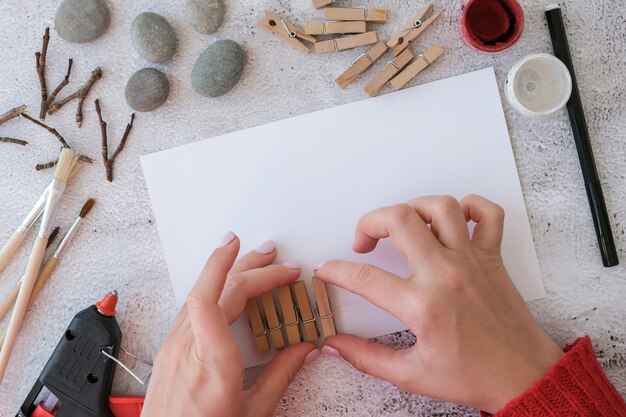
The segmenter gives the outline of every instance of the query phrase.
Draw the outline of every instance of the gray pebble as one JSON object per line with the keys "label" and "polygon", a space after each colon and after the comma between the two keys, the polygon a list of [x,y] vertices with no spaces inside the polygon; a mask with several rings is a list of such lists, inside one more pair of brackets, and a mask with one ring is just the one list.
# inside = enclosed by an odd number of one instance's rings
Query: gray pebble
{"label": "gray pebble", "polygon": [[171,58],[175,51],[177,42],[175,33],[169,22],[164,18],[156,13],[148,12],[144,12],[137,16],[131,24],[131,40],[134,47],[139,54],[145,59],[152,62],[163,62]]}
{"label": "gray pebble", "polygon": [[246,59],[245,53],[239,44],[230,40],[218,40],[209,46],[200,56],[195,63],[192,70],[191,79],[192,87],[198,94],[208,97],[217,97],[225,94],[233,88],[239,80],[243,72]]}
{"label": "gray pebble", "polygon": [[221,25],[224,19],[224,4],[222,0],[186,0],[186,10],[187,18],[193,28],[198,32],[202,34],[209,34],[215,32]]}
{"label": "gray pebble", "polygon": [[125,90],[125,98],[128,105],[133,109],[140,112],[148,112],[156,109],[162,105],[167,99],[169,94],[169,82],[165,74],[158,70],[153,68],[144,68],[134,73],[128,81]]}
{"label": "gray pebble", "polygon": [[101,36],[107,29],[109,22],[109,10],[104,0],[64,0],[57,10],[55,18],[55,28],[60,37],[70,42],[79,43],[91,42]]}

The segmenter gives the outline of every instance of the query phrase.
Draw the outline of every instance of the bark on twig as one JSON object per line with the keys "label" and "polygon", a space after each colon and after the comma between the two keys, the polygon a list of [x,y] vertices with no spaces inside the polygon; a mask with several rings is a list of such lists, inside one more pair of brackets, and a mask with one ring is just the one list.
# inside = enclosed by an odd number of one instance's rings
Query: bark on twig
{"label": "bark on twig", "polygon": [[[43,170],[55,167],[58,162],[58,159],[54,160],[46,163],[38,164],[34,168],[38,171]],[[88,163],[93,163],[93,159],[83,155],[80,155],[79,158],[80,161]]]}
{"label": "bark on twig", "polygon": [[36,67],[39,80],[40,84],[41,96],[40,115],[43,111],[44,107],[48,97],[46,81],[45,76],[45,72],[47,53],[48,45],[50,37],[49,34],[49,28],[46,28],[44,33],[41,52],[37,52],[35,55],[36,57]]}
{"label": "bark on twig", "polygon": [[20,115],[26,111],[27,110],[27,106],[25,105],[21,105],[10,110],[1,115],[0,116],[0,125]]}
{"label": "bark on twig", "polygon": [[41,106],[39,118],[44,120],[49,107],[55,99],[59,92],[69,83],[69,79],[71,72],[73,61],[74,60],[70,58],[68,62],[68,68],[65,77],[47,98],[45,102]]}
{"label": "bark on twig", "polygon": [[63,137],[59,134],[57,130],[48,126],[42,122],[39,121],[33,118],[27,114],[23,112],[22,117],[23,117],[35,124],[40,126],[52,134],[58,139],[62,146],[69,148],[70,148],[69,144],[67,143]]}
{"label": "bark on twig", "polygon": [[79,99],[76,114],[76,121],[80,129],[81,125],[82,127],[83,115],[82,111],[85,98],[86,98],[95,82],[101,78],[102,74],[102,70],[99,67],[93,70],[90,77],[85,84],[72,94],[57,102],[51,105],[48,110],[48,114],[52,114],[61,109],[64,105],[77,98]]}
{"label": "bark on twig", "polygon": [[108,152],[108,148],[107,125],[102,116],[100,104],[98,99],[95,99],[95,105],[96,111],[98,116],[101,130],[102,152],[103,163],[105,167],[107,180],[112,183],[113,179],[113,165],[115,160],[123,149],[129,136],[129,134],[133,126],[135,116],[132,112],[130,121],[127,125],[125,131],[119,144],[113,154],[109,159]]}
{"label": "bark on twig", "polygon": [[0,137],[0,142],[10,143],[24,146],[28,144],[28,142],[24,140],[17,139],[8,137]]}

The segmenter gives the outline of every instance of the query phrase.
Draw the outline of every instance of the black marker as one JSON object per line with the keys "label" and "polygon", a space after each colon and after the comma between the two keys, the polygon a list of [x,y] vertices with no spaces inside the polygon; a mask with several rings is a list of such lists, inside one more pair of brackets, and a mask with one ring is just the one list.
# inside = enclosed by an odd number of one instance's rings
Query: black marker
{"label": "black marker", "polygon": [[570,99],[567,103],[567,107],[580,162],[593,220],[604,266],[609,267],[615,266],[619,263],[610,225],[610,221],[607,211],[595,163],[586,122],[572,62],[565,28],[560,7],[556,5],[546,7],[545,13],[552,41],[555,56],[565,64],[571,74],[572,82],[572,90]]}

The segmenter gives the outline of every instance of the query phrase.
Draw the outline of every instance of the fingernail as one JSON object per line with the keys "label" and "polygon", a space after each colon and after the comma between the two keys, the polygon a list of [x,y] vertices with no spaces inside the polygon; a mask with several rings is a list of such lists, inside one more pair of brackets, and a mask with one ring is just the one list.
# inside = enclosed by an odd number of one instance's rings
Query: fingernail
{"label": "fingernail", "polygon": [[320,350],[316,349],[314,349],[306,355],[304,362],[304,364],[310,364],[316,361],[321,355],[321,354]]}
{"label": "fingernail", "polygon": [[274,243],[270,240],[268,240],[263,243],[257,247],[255,251],[259,253],[264,255],[268,255],[272,253],[276,248]]}
{"label": "fingernail", "polygon": [[224,237],[219,247],[222,248],[228,245],[235,239],[236,235],[231,231],[229,231]]}
{"label": "fingernail", "polygon": [[321,348],[321,353],[322,353],[326,355],[338,358],[342,358],[342,357],[338,350],[328,345],[326,345]]}
{"label": "fingernail", "polygon": [[328,262],[326,261],[322,261],[313,265],[313,270],[316,271],[322,268]]}
{"label": "fingernail", "polygon": [[282,264],[282,265],[290,269],[295,270],[300,270],[301,268],[300,264],[296,262],[286,262]]}

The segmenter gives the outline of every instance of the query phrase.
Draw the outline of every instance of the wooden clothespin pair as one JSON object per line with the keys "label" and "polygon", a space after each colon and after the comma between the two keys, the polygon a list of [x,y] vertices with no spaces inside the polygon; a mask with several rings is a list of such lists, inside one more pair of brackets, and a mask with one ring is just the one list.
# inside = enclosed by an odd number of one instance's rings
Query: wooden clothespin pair
{"label": "wooden clothespin pair", "polygon": [[[366,22],[379,23],[384,23],[387,19],[387,11],[384,9],[369,9],[365,7],[343,8],[327,7],[323,9],[323,18],[328,22],[320,22],[312,24],[310,29],[315,31],[319,34],[342,33],[359,33],[316,43],[315,47],[317,53],[337,52],[361,46],[374,44],[378,42],[376,31],[365,32]],[[357,29],[362,30],[362,32],[356,32]],[[319,33],[322,28],[324,33]]]}
{"label": "wooden clothespin pair", "polygon": [[[316,323],[316,316],[310,302],[305,283],[300,280],[290,285],[281,286],[277,290],[278,302],[282,316],[281,320],[271,291],[261,296],[261,301],[265,315],[265,321],[262,315],[256,299],[248,300],[246,307],[257,350],[262,354],[269,352],[270,348],[268,333],[273,346],[277,349],[303,341],[316,341],[320,336]],[[325,285],[322,281],[313,278],[313,287],[323,332],[325,337],[335,334],[335,329],[333,316]]]}
{"label": "wooden clothespin pair", "polygon": [[316,39],[306,33],[295,25],[283,19],[275,13],[266,10],[265,13],[264,18],[258,21],[258,24],[265,29],[276,35],[288,44],[305,53],[309,53],[310,49],[303,41],[314,44],[316,43]]}
{"label": "wooden clothespin pair", "polygon": [[426,18],[427,14],[432,11],[432,3],[428,3],[424,6],[408,21],[403,30],[394,35],[387,43],[387,45],[392,51],[395,57],[399,56],[409,45],[413,41],[429,27],[433,24],[436,19],[441,15],[441,12],[433,13],[430,17]]}

